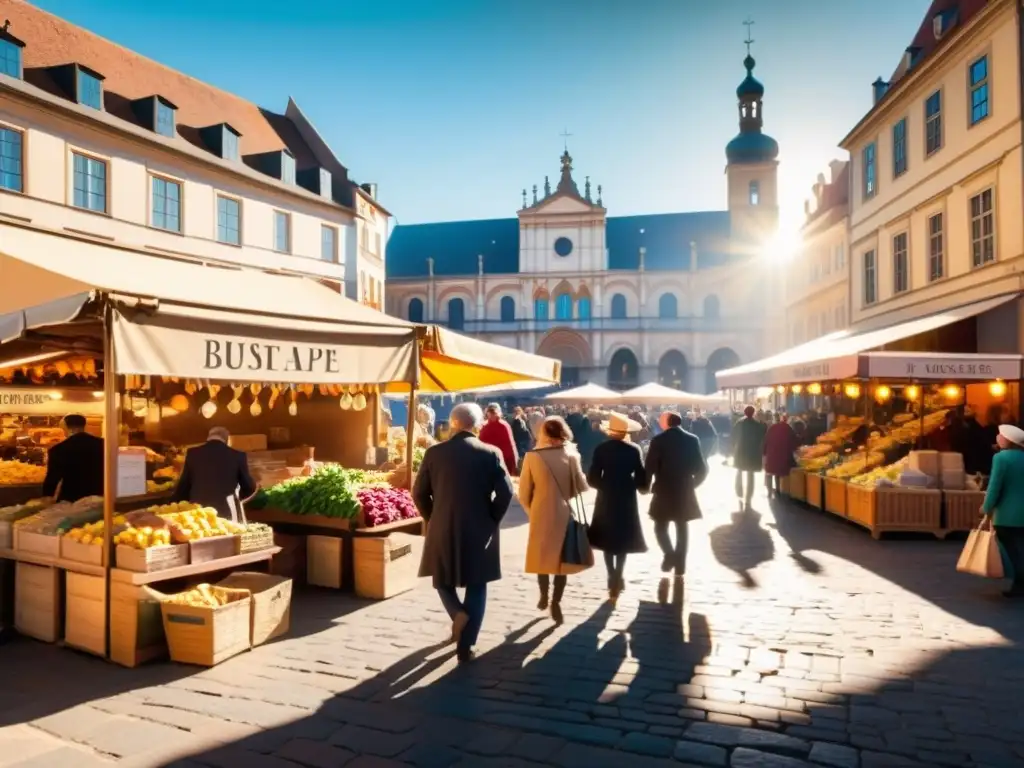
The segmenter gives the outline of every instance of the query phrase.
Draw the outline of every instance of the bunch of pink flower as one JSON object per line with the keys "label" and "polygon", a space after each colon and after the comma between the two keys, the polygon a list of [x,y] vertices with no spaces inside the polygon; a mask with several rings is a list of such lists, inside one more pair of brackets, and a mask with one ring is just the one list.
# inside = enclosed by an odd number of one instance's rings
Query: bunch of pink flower
{"label": "bunch of pink flower", "polygon": [[418,513],[408,489],[396,489],[389,486],[368,486],[357,490],[357,499],[363,509],[364,526],[372,527],[417,517]]}

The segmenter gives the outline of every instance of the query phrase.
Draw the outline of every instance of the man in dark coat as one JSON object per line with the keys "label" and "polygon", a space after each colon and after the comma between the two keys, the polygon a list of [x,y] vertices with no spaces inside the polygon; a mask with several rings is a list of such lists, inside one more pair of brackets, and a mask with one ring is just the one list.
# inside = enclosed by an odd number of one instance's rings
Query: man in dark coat
{"label": "man in dark coat", "polygon": [[[419,576],[430,576],[444,606],[452,620],[452,637],[460,662],[469,661],[481,627],[486,605],[487,583],[501,579],[499,536],[499,525],[513,497],[512,483],[499,450],[480,441],[472,434],[484,421],[480,407],[472,403],[461,403],[451,411],[452,436],[449,440],[431,447],[425,453],[413,490],[413,498],[421,516],[429,523]],[[465,586],[465,599],[460,600],[456,590]]]}
{"label": "man in dark coat", "polygon": [[[744,410],[744,417],[738,421],[732,431],[733,456],[736,473],[735,487],[737,498],[741,500],[746,507],[750,506],[754,489],[754,475],[763,470],[763,451],[766,432],[766,426],[755,418],[755,408],[748,405]],[[744,488],[744,475],[746,475],[746,487]]]}
{"label": "man in dark coat", "polygon": [[717,432],[711,421],[703,412],[695,411],[689,430],[697,436],[705,459],[711,456],[716,449],[718,440]]}
{"label": "man in dark coat", "polygon": [[220,517],[237,520],[241,517],[242,503],[252,497],[258,491],[258,485],[250,474],[246,454],[228,446],[229,432],[225,427],[215,427],[210,430],[207,442],[187,451],[183,469],[172,497],[172,501],[186,501],[216,509]]}
{"label": "man in dark coat", "polygon": [[[700,442],[696,436],[683,430],[681,416],[675,412],[665,412],[661,418],[662,432],[651,441],[645,464],[645,471],[649,480],[653,479],[652,496],[649,513],[655,524],[655,535],[663,553],[662,572],[674,571],[678,579],[685,575],[688,538],[687,522],[702,517],[695,491],[708,475],[708,467],[701,450]],[[668,530],[670,522],[675,525],[677,543],[673,546]]]}
{"label": "man in dark coat", "polygon": [[102,496],[104,492],[104,441],[86,432],[86,418],[80,415],[70,413],[62,421],[67,438],[49,449],[47,459],[47,469],[43,485],[43,495],[52,497],[59,492],[56,501],[74,502],[89,496]]}

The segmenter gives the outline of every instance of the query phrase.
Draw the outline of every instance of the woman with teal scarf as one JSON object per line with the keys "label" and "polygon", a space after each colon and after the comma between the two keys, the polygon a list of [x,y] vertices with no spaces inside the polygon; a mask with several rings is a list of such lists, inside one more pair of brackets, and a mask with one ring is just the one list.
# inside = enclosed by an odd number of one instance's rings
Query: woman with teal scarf
{"label": "woman with teal scarf", "polygon": [[1004,424],[1000,426],[997,441],[1000,451],[993,458],[992,471],[984,503],[981,510],[983,515],[990,518],[1001,546],[1012,567],[1013,582],[1010,589],[1002,594],[1008,597],[1024,597],[1024,431],[1018,427]]}

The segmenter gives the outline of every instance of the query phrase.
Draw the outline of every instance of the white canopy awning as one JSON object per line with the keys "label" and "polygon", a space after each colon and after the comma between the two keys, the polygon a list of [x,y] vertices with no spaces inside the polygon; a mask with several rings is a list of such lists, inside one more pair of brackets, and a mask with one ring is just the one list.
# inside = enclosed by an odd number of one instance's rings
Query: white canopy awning
{"label": "white canopy awning", "polygon": [[671,388],[658,383],[650,382],[621,393],[618,402],[631,405],[693,405],[702,403],[705,396]]}
{"label": "white canopy awning", "polygon": [[619,393],[592,383],[588,383],[578,387],[553,393],[543,398],[548,401],[564,403],[599,404],[607,404],[619,402]]}
{"label": "white canopy awning", "polygon": [[100,293],[115,301],[114,332],[117,373],[289,383],[374,383],[410,380],[417,327],[349,300],[315,280],[246,269],[213,266],[80,240],[42,231],[0,224],[0,343],[14,340],[28,331],[71,322]]}
{"label": "white canopy awning", "polygon": [[[875,372],[871,372],[869,358],[863,353],[979,315],[1017,298],[1018,294],[1007,294],[892,326],[868,330],[850,329],[831,334],[758,361],[718,372],[716,376],[719,387],[726,389],[742,389],[839,379],[878,377],[927,379],[969,378],[953,373],[942,373],[936,368],[921,367],[911,371],[904,365],[904,373],[896,375],[891,364],[886,364],[889,374],[883,374],[877,362]],[[998,355],[942,355],[957,360],[958,370],[968,371],[970,365],[985,367],[976,370],[1006,370]],[[1015,376],[979,375],[974,378],[1020,378],[1020,367],[1018,363]],[[904,353],[903,358],[909,358],[917,353]]]}

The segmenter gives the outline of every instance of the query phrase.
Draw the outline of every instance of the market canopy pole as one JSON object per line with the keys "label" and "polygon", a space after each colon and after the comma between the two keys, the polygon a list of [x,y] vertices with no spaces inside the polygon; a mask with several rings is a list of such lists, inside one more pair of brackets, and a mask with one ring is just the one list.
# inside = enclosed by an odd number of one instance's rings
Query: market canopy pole
{"label": "market canopy pole", "polygon": [[104,574],[105,658],[110,658],[111,642],[111,567],[113,518],[117,496],[118,449],[119,437],[119,409],[113,326],[114,307],[106,296],[103,305],[103,327],[104,417],[102,429],[104,444],[104,478],[102,559]]}
{"label": "market canopy pole", "polygon": [[420,338],[425,329],[417,328],[415,340],[412,346],[412,356],[410,380],[410,390],[408,403],[406,445],[407,488],[411,491],[413,486],[413,459],[415,443],[414,432],[416,421],[416,413],[417,393],[420,383]]}

